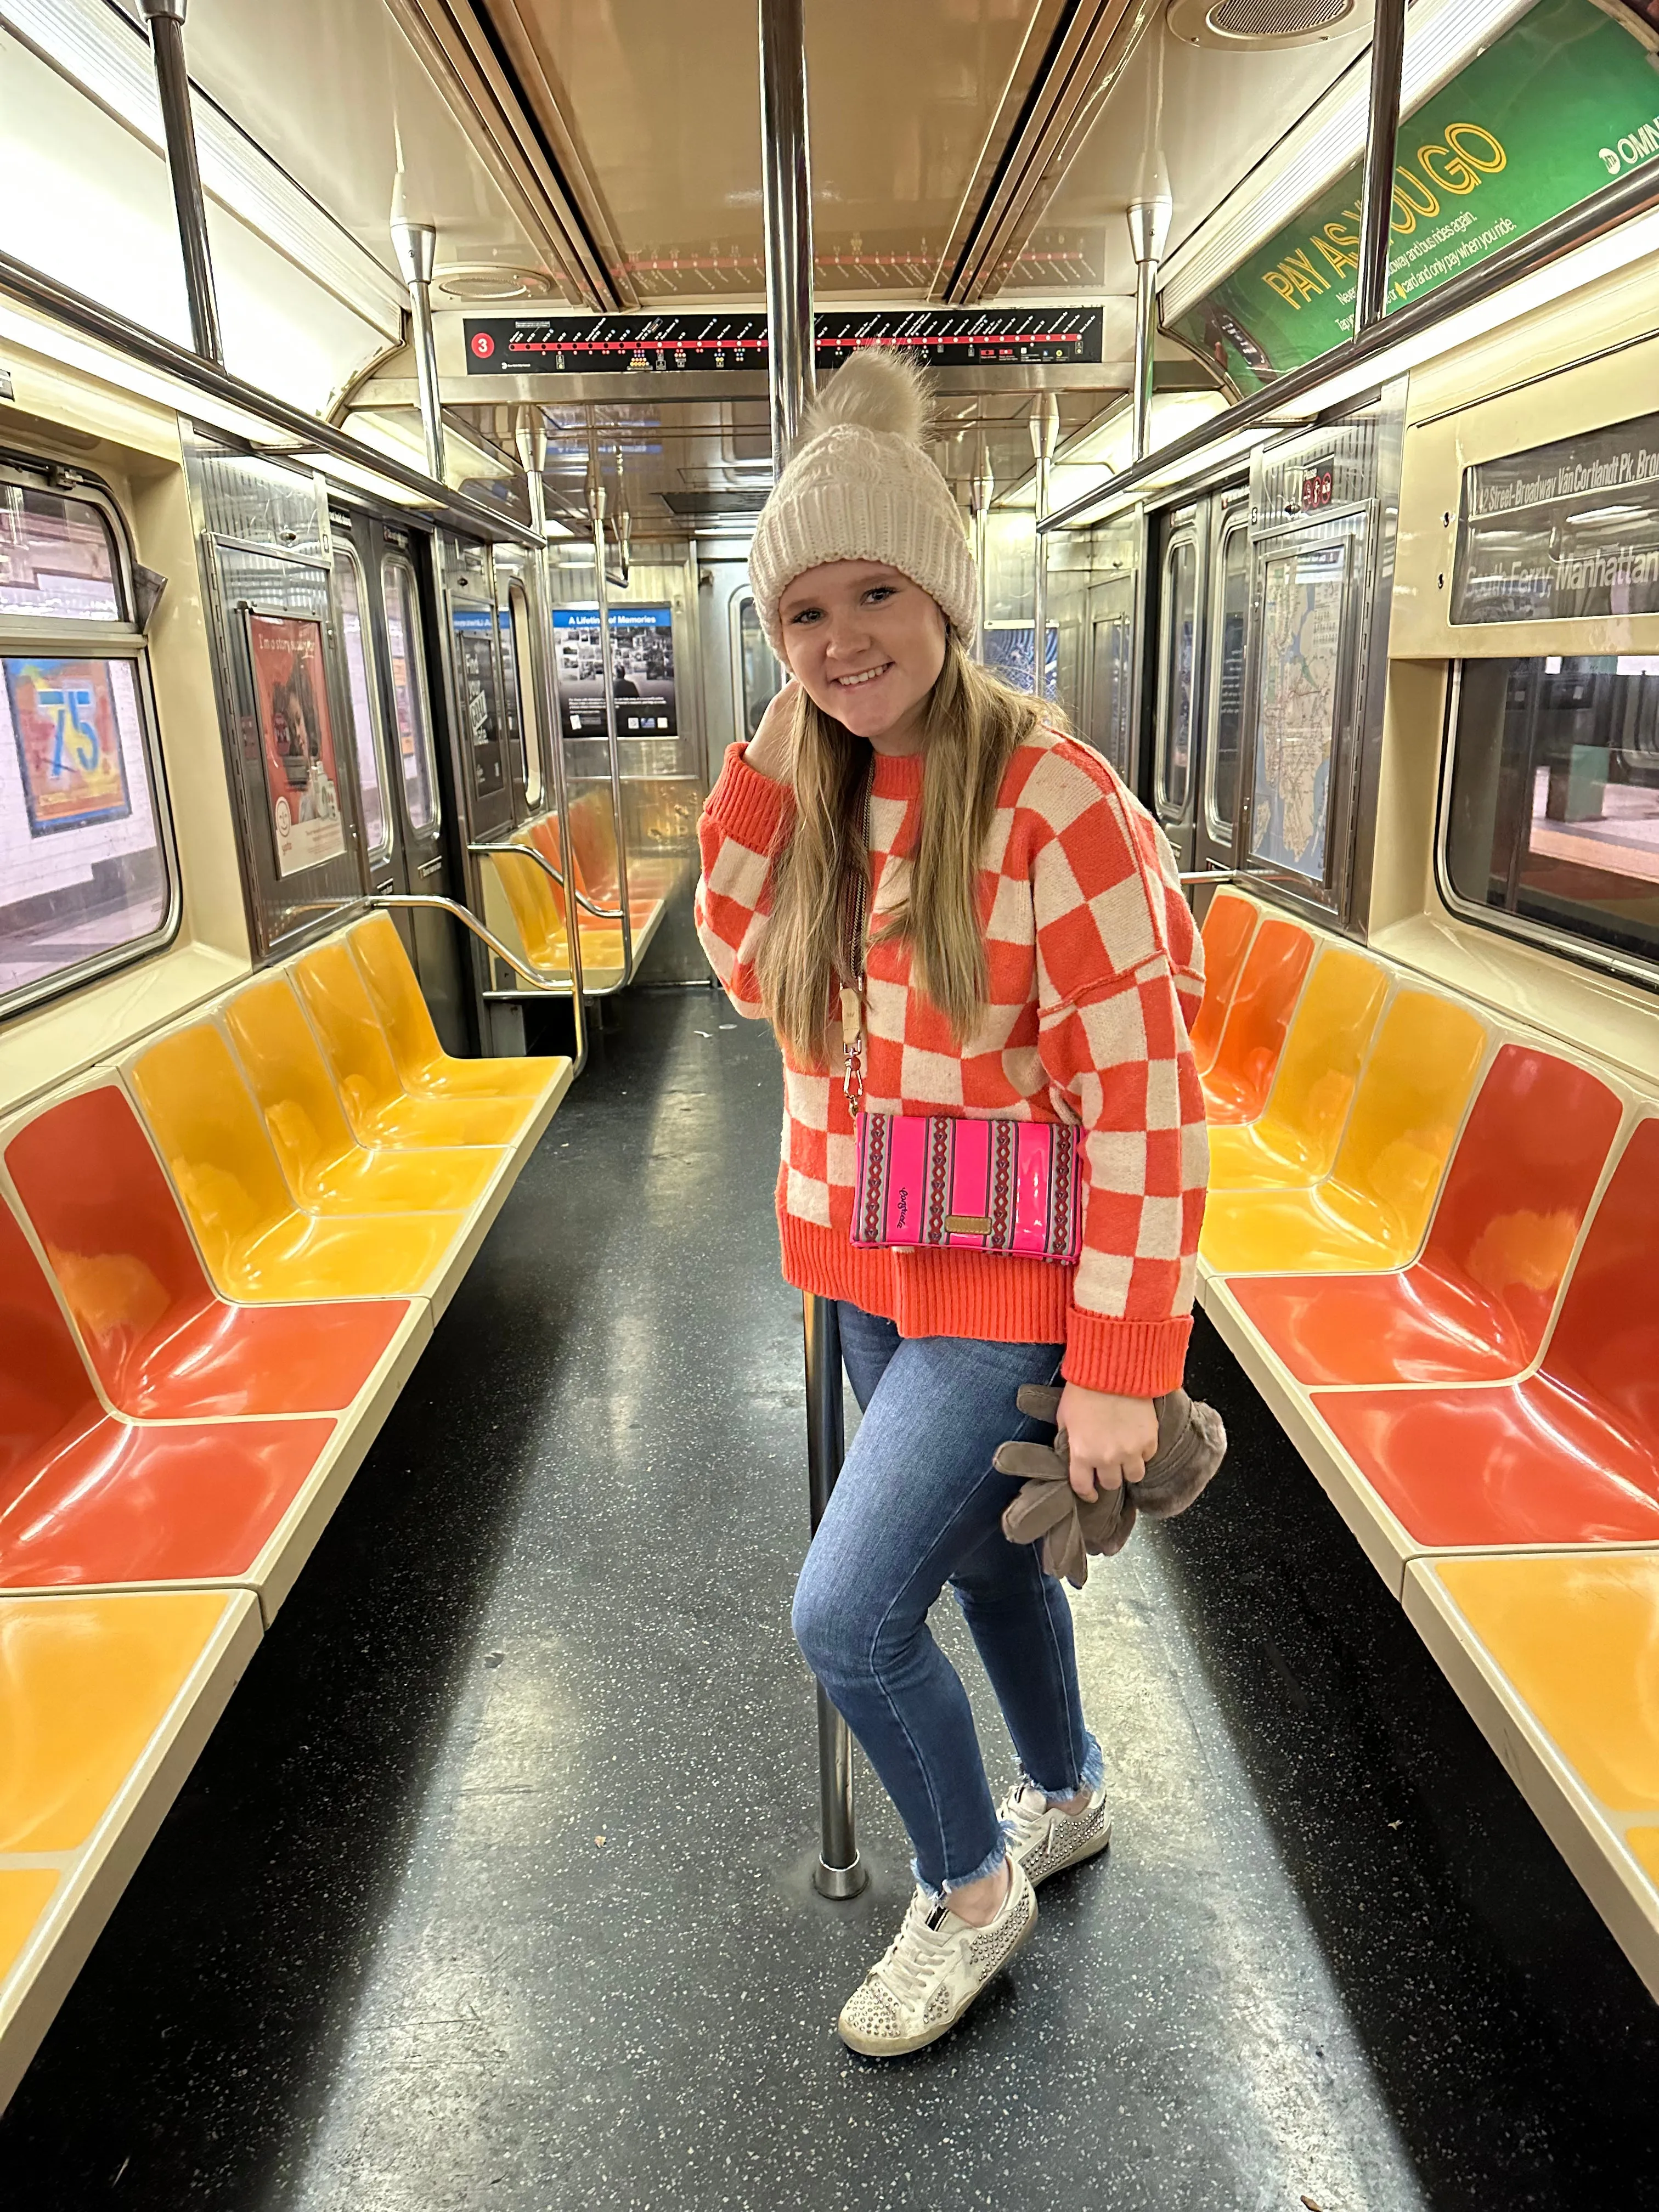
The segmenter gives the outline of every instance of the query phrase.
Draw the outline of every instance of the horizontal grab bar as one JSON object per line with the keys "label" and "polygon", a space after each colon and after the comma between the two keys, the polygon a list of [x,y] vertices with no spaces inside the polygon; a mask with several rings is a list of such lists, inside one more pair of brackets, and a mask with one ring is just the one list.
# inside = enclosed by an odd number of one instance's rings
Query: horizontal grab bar
{"label": "horizontal grab bar", "polygon": [[289,911],[345,913],[362,907],[390,908],[441,910],[461,922],[495,954],[525,981],[550,995],[569,996],[568,987],[562,990],[545,981],[545,972],[526,965],[468,909],[449,898],[432,894],[375,894],[363,897],[331,901],[314,901],[297,902]]}
{"label": "horizontal grab bar", "polygon": [[1182,872],[1177,879],[1183,887],[1243,882],[1292,884],[1309,889],[1312,879],[1292,872],[1247,868]]}

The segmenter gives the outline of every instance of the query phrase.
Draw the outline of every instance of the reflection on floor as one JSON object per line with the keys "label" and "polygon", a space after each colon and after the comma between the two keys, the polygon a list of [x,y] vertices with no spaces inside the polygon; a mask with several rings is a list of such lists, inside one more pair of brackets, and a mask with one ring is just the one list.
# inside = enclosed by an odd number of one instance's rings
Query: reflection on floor
{"label": "reflection on floor", "polygon": [[[770,1042],[701,992],[635,996],[545,1140],[0,2126],[0,2206],[21,2211],[542,2212],[1080,2205],[1094,2211],[1546,2212],[1659,2205],[1659,2039],[1654,2010],[1412,1632],[1212,1334],[1200,1335],[1190,1378],[1230,1419],[1233,1463],[1188,1521],[1141,1531],[1078,1602],[1086,1692],[1113,1769],[1118,1832],[1109,1860],[1045,1887],[1038,1935],[962,2031],[917,2059],[884,2069],[850,2057],[833,2035],[833,2014],[902,1910],[903,1847],[890,1809],[863,1778],[861,1832],[878,1878],[854,1905],[821,1904],[806,1884],[816,1802],[811,1697],[787,1625],[805,1526],[798,1306],[776,1280],[769,1201],[780,1088]],[[980,1693],[954,1613],[941,1628]]]}

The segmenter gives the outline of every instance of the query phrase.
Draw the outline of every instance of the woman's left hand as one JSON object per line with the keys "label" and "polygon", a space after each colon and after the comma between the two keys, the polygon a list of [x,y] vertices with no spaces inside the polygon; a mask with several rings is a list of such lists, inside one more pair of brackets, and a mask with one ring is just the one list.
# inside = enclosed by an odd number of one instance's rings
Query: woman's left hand
{"label": "woman's left hand", "polygon": [[1153,1401],[1092,1391],[1068,1381],[1060,1397],[1056,1422],[1066,1437],[1069,1454],[1069,1479],[1073,1491],[1085,1502],[1092,1502],[1102,1490],[1116,1490],[1126,1480],[1138,1483],[1158,1446],[1158,1418]]}

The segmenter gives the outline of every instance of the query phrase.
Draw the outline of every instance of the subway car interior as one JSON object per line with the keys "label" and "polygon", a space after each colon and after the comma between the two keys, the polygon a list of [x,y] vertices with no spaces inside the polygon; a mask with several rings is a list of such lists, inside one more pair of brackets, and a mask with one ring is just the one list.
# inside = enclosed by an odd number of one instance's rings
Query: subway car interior
{"label": "subway car interior", "polygon": [[[0,0],[0,2207],[6,2212],[531,2212],[1073,2203],[1104,2212],[1550,2212],[1659,2203],[1659,0]],[[813,388],[863,347],[897,348],[932,380],[931,447],[978,565],[977,659],[1046,699],[1162,824],[1202,936],[1205,995],[1191,1029],[1211,1154],[1187,1387],[1225,1420],[1228,1460],[1189,1515],[1143,1526],[1073,1597],[1079,1667],[1115,1820],[1109,1858],[1054,1882],[1031,1943],[950,2035],[885,2064],[842,2047],[835,2014],[912,1894],[904,1831],[790,1636],[791,1589],[856,1420],[827,1306],[781,1280],[770,1198],[783,1085],[773,1034],[727,1004],[696,930],[699,813],[782,683],[747,575],[750,537]],[[954,1607],[934,1621],[993,1741],[996,1711]]]}

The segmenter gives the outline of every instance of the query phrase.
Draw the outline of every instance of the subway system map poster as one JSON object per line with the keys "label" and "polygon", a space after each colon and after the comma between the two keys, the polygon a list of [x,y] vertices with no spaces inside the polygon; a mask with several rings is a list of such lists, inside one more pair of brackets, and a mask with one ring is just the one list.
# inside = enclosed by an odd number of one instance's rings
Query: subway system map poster
{"label": "subway system map poster", "polygon": [[1324,878],[1348,545],[1340,542],[1270,556],[1264,563],[1260,697],[1257,717],[1251,841],[1253,858],[1291,868],[1316,882]]}

